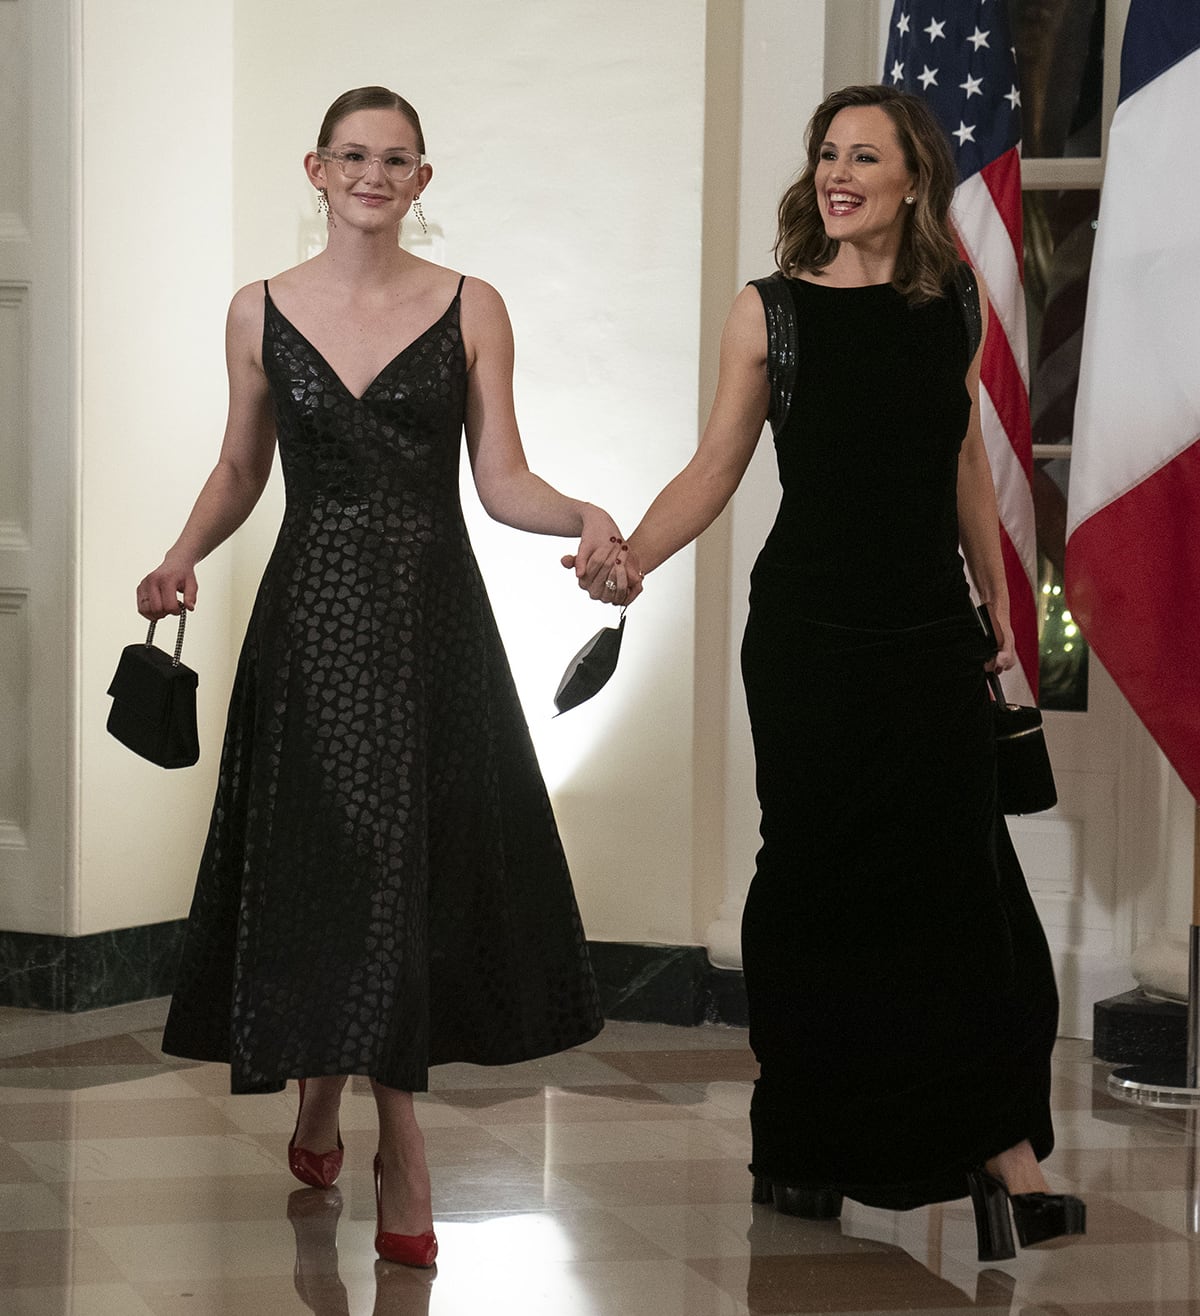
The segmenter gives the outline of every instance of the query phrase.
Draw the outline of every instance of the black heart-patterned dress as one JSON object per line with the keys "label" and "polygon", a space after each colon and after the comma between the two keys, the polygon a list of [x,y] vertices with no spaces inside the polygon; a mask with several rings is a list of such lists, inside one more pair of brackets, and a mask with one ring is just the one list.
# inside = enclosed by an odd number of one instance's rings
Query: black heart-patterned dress
{"label": "black heart-patterned dress", "polygon": [[563,1050],[593,1037],[603,1025],[582,926],[551,808],[462,514],[458,473],[466,394],[466,365],[460,325],[461,284],[448,309],[355,397],[264,291],[263,365],[272,393],[286,493],[286,512],[250,618],[233,688],[215,801],[162,1046],[171,1055],[229,1063],[234,1093],[278,1091],[293,1077],[362,1073],[399,1090],[426,1090],[430,1065],[454,1061],[501,1065]]}

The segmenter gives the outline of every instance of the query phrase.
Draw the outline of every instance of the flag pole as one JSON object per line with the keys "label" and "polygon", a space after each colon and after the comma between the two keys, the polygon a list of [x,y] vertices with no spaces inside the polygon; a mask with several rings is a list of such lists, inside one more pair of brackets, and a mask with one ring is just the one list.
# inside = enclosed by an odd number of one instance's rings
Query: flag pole
{"label": "flag pole", "polygon": [[1186,1063],[1186,1083],[1189,1088],[1196,1089],[1200,1084],[1200,990],[1200,803],[1198,801],[1194,820],[1193,889],[1192,916],[1189,939],[1189,1003]]}
{"label": "flag pole", "polygon": [[1111,1094],[1126,1101],[1150,1106],[1200,1109],[1200,801],[1194,815],[1193,898],[1188,948],[1189,988],[1186,1027],[1186,1054],[1183,1063],[1161,1062],[1123,1067],[1113,1071],[1107,1081]]}

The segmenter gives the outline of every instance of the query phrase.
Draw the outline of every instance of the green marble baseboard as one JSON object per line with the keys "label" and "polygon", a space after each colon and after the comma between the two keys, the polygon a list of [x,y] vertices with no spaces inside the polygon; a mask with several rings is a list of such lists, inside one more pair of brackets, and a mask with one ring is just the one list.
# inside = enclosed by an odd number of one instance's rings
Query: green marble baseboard
{"label": "green marble baseboard", "polygon": [[[76,937],[67,937],[0,931],[0,1006],[75,1013],[171,994],[185,919]],[[741,972],[713,968],[702,947],[589,942],[589,949],[599,984],[605,1018],[695,1026],[702,1023],[746,1024],[746,1005]]]}
{"label": "green marble baseboard", "polygon": [[73,937],[0,931],[0,1005],[73,1013],[166,995],[172,990],[185,919]]}

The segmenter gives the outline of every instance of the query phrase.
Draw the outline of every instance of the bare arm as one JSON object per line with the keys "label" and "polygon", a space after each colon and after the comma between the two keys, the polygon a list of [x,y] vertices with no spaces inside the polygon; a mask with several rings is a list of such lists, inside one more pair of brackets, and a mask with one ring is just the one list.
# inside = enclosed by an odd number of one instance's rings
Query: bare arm
{"label": "bare arm", "polygon": [[693,459],[656,497],[629,541],[644,571],[651,571],[703,532],[720,513],[737,487],[749,463],[767,417],[769,389],[766,367],[767,344],[765,319],[761,297],[755,289],[747,287],[736,297],[722,333],[718,385],[711,413]]}
{"label": "bare arm", "polygon": [[514,349],[510,321],[501,297],[488,283],[468,278],[463,291],[464,344],[468,362],[466,417],[466,443],[475,484],[484,508],[493,519],[518,529],[544,534],[582,538],[588,558],[599,552],[607,553],[620,539],[620,532],[606,512],[589,503],[563,495],[529,469],[517,425],[512,390]]}
{"label": "bare arm", "polygon": [[198,591],[194,566],[234,532],[242,524],[259,499],[270,472],[275,443],[275,431],[269,388],[259,359],[263,320],[263,292],[261,282],[242,288],[231,301],[226,328],[226,353],[229,384],[229,410],[219,460],[202,488],[180,536],[159,565],[137,587],[139,613],[151,620],[180,612],[179,593],[188,609],[194,608]]}
{"label": "bare arm", "polygon": [[[999,516],[992,474],[985,447],[980,420],[979,386],[983,340],[969,368],[967,382],[972,404],[968,428],[959,454],[957,480],[957,496],[959,535],[965,558],[981,602],[988,606],[1000,646],[994,665],[999,671],[1011,668],[1015,661],[1009,611],[1009,601],[999,533]],[[979,288],[984,334],[986,338],[988,306],[986,290],[980,278]]]}
{"label": "bare arm", "polygon": [[[766,371],[767,339],[762,300],[754,288],[745,288],[735,300],[722,333],[718,385],[712,409],[696,452],[687,465],[657,496],[629,540],[629,554],[622,569],[628,576],[632,598],[640,591],[641,578],[701,534],[720,513],[739,484],[755,448],[768,413],[769,387]],[[594,598],[613,601],[603,588],[608,563],[590,566],[564,558],[564,565],[574,565],[581,586]]]}

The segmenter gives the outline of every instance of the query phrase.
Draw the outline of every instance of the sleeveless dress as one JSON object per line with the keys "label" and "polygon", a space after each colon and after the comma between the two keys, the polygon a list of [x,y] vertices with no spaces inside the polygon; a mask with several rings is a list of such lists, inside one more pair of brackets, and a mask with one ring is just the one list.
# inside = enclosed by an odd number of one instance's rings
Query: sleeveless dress
{"label": "sleeveless dress", "polygon": [[742,923],[751,1044],[761,1067],[751,1104],[754,1173],[794,1186],[835,1188],[869,1205],[900,1209],[967,1195],[966,1171],[1027,1137],[1041,1159],[1054,1145],[1048,1102],[1058,1003],[1048,947],[998,807],[985,649],[958,551],[956,464],[969,417],[966,327],[954,295],[914,308],[889,285],[844,288],[788,279],[798,336],[788,350],[796,365],[794,396],[775,437],[783,495],[775,524],[754,568],[742,666],[755,747],[762,841]]}
{"label": "sleeveless dress", "polygon": [[163,1042],[168,1054],[230,1063],[233,1093],[277,1091],[292,1077],[358,1073],[403,1090],[426,1090],[429,1065],[451,1061],[504,1064],[563,1050],[595,1036],[603,1024],[581,923],[553,815],[463,518],[458,494],[467,369],[460,328],[461,282],[444,315],[392,360],[357,399],[274,304],[264,283],[263,364],[272,395],[287,500],[282,525],[257,595],[234,682],[214,807]]}

